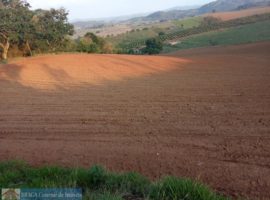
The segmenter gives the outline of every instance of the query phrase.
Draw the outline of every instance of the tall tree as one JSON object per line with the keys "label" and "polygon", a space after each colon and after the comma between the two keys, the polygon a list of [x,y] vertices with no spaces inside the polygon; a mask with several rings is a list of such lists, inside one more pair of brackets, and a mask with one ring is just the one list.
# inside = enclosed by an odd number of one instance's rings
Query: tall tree
{"label": "tall tree", "polygon": [[60,48],[64,45],[67,40],[66,35],[73,35],[74,31],[74,26],[69,23],[68,22],[68,12],[63,8],[59,8],[61,9],[41,10],[36,11],[36,27],[37,35],[38,39],[45,41],[49,47],[51,51],[54,51]]}
{"label": "tall tree", "polygon": [[41,49],[39,48],[43,45],[41,53],[48,50],[55,51],[60,49],[65,46],[68,42],[67,35],[73,35],[74,29],[72,25],[68,23],[68,12],[64,9],[38,10],[34,11],[30,10],[30,6],[27,1],[21,0],[0,0],[0,50],[3,59],[7,59],[8,53],[11,46],[23,47],[23,49],[27,48],[28,54],[32,55],[32,48]]}
{"label": "tall tree", "polygon": [[143,50],[143,53],[146,54],[152,55],[153,54],[158,54],[162,51],[163,47],[163,45],[161,41],[161,40],[154,38],[152,39],[148,39],[146,42],[146,46]]}
{"label": "tall tree", "polygon": [[9,49],[11,44],[15,43],[18,44],[23,43],[24,40],[26,35],[31,32],[31,19],[32,17],[31,12],[29,9],[29,5],[27,2],[19,0],[0,0],[0,46],[2,50],[2,57],[4,60],[7,59]]}

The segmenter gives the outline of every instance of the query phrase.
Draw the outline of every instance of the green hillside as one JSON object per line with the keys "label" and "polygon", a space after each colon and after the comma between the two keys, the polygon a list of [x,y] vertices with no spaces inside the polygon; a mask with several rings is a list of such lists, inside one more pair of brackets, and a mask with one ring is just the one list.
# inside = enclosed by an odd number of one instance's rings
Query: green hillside
{"label": "green hillside", "polygon": [[163,53],[166,53],[183,49],[212,46],[221,45],[228,45],[248,43],[262,41],[270,40],[270,21],[257,22],[253,24],[249,24],[223,30],[204,33],[197,35],[191,36],[180,41],[180,43],[175,45],[165,45]]}
{"label": "green hillside", "polygon": [[190,17],[192,18],[188,18],[181,20],[174,20],[172,21],[174,25],[175,25],[179,27],[184,27],[182,28],[186,29],[199,26],[202,21],[203,18],[201,17]]}

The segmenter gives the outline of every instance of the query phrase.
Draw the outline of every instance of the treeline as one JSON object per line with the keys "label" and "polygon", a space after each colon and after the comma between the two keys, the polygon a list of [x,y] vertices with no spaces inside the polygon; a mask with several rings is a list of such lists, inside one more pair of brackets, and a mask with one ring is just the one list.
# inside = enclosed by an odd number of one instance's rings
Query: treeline
{"label": "treeline", "polygon": [[[270,14],[260,14],[262,15],[257,15],[241,18],[231,20],[227,21],[223,21],[217,18],[211,17],[205,17],[201,23],[200,26],[188,29],[182,30],[184,29],[177,30],[173,32],[160,35],[155,39],[162,41],[163,42],[178,39],[189,36],[202,33],[220,29],[227,28],[235,27],[247,24],[250,24],[262,21],[269,20],[270,20]],[[123,52],[131,52],[131,50],[138,49],[146,45],[147,40],[139,40],[131,43],[121,44],[120,43],[120,48],[121,46]]]}
{"label": "treeline", "polygon": [[111,53],[113,49],[105,40],[90,33],[81,38],[75,39],[71,37],[74,33],[74,26],[68,22],[68,12],[63,8],[59,9],[41,10],[43,9],[31,10],[30,4],[24,0],[0,0],[0,48],[1,58],[5,60],[9,57],[22,56],[30,56],[34,54],[53,52],[64,52],[75,51],[93,53]]}

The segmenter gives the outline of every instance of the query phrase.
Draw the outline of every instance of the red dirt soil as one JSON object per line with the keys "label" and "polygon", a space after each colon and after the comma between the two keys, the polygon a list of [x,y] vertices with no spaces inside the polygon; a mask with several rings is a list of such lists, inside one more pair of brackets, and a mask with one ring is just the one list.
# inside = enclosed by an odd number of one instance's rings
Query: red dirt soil
{"label": "red dirt soil", "polygon": [[270,199],[270,62],[269,58],[270,42],[245,45],[195,49],[162,56],[89,55],[79,54],[44,56],[17,60],[7,65],[0,65],[0,160],[24,160],[35,166],[47,164],[58,164],[64,166],[80,166],[89,167],[94,164],[101,164],[114,171],[137,171],[154,179],[166,175],[173,175],[195,179],[207,184],[219,192],[235,197],[240,195],[254,199]]}
{"label": "red dirt soil", "polygon": [[247,17],[249,16],[262,14],[266,13],[270,13],[270,6],[266,7],[263,7],[247,9],[238,11],[225,12],[221,12],[217,13],[206,14],[206,16],[212,16],[218,18],[219,18],[225,21],[234,19],[238,18]]}

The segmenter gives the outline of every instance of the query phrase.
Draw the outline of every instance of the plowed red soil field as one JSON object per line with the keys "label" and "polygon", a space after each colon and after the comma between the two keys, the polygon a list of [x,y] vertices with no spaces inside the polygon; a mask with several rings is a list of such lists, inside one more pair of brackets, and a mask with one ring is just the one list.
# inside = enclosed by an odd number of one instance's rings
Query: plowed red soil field
{"label": "plowed red soil field", "polygon": [[270,6],[266,7],[262,7],[246,9],[237,11],[225,12],[220,12],[208,14],[204,15],[206,16],[210,16],[214,17],[219,18],[225,21],[234,19],[239,18],[246,17],[250,16],[263,14],[270,13]]}
{"label": "plowed red soil field", "polygon": [[35,166],[50,164],[66,166],[80,166],[89,167],[94,164],[101,164],[113,171],[137,171],[153,179],[166,175],[172,175],[191,178],[203,182],[218,191],[235,197],[239,195],[255,199],[270,199],[270,55],[270,42],[243,45],[186,50],[173,54],[158,56],[94,55],[77,54],[47,55],[13,61],[6,65],[0,65],[0,160],[24,160]]}

